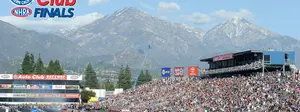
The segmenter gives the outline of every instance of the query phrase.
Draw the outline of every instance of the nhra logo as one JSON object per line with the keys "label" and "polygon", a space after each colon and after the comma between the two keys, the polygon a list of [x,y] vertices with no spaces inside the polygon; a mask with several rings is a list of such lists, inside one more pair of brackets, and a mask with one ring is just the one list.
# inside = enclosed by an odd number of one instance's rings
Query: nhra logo
{"label": "nhra logo", "polygon": [[32,1],[33,0],[12,0],[10,1],[16,5],[22,6],[30,4]]}
{"label": "nhra logo", "polygon": [[13,8],[11,11],[11,14],[14,16],[24,18],[30,16],[32,14],[32,10],[30,8],[26,7],[15,7],[17,8]]}

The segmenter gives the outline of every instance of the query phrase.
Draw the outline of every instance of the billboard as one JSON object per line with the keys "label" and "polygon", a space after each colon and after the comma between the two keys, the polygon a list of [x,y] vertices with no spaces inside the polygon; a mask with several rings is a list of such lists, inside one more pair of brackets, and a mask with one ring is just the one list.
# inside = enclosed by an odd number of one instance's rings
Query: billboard
{"label": "billboard", "polygon": [[41,85],[40,83],[39,88],[42,89],[52,89],[52,85]]}
{"label": "billboard", "polygon": [[82,80],[82,75],[67,75],[67,80],[79,80],[77,81]]}
{"label": "billboard", "polygon": [[80,94],[64,94],[64,98],[80,98]]}
{"label": "billboard", "polygon": [[17,89],[26,89],[26,85],[22,84],[14,84],[13,83],[12,88]]}
{"label": "billboard", "polygon": [[10,84],[1,84],[1,88],[5,88],[4,89],[8,88],[12,88],[12,85]]}
{"label": "billboard", "polygon": [[29,94],[31,93],[27,94],[27,97],[30,98],[64,98],[64,94]]}
{"label": "billboard", "polygon": [[165,67],[167,68],[163,68],[162,67],[161,72],[162,77],[170,77],[171,69],[172,68]]}
{"label": "billboard", "polygon": [[189,66],[188,69],[188,76],[198,76],[198,66]]}
{"label": "billboard", "polygon": [[228,53],[230,54],[225,54],[217,56],[214,56],[213,58],[213,62],[218,61],[226,60],[233,59],[233,55],[235,54],[232,53]]}
{"label": "billboard", "polygon": [[65,88],[68,89],[79,89],[79,86],[77,85],[65,85]]}
{"label": "billboard", "polygon": [[177,77],[183,77],[184,75],[184,67],[175,67],[174,70],[174,76]]}
{"label": "billboard", "polygon": [[66,89],[65,85],[52,85],[52,89]]}
{"label": "billboard", "polygon": [[68,76],[64,75],[44,75],[28,74],[14,74],[13,77],[14,80],[66,80],[66,77]]}
{"label": "billboard", "polygon": [[13,79],[13,75],[11,74],[0,74],[0,80],[3,79],[11,79],[9,80]]}

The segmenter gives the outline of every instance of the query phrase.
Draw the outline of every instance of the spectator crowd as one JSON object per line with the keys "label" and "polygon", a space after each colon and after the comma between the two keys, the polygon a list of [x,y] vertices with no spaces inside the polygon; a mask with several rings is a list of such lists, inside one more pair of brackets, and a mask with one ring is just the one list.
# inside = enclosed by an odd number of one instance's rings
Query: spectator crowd
{"label": "spectator crowd", "polygon": [[300,75],[289,72],[269,72],[267,73],[255,73],[248,76],[235,76],[224,78],[209,78],[205,79],[177,78],[161,79],[152,81],[148,83],[141,85],[134,89],[129,89],[121,93],[114,96],[108,96],[103,101],[99,102],[101,106],[109,108],[129,109],[133,112],[150,112],[154,111],[173,112],[209,112],[213,111],[218,112],[227,112],[231,111],[240,112],[250,111],[257,112],[300,112]]}

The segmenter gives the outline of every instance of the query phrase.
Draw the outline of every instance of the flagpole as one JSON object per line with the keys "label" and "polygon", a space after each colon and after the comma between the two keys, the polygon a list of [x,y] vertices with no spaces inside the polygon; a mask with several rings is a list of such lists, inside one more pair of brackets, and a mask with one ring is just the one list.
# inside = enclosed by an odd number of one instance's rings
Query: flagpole
{"label": "flagpole", "polygon": [[[148,45],[147,52],[145,56],[143,62],[142,60],[141,69],[142,71],[144,63],[145,62],[149,54],[149,49],[150,51],[151,47],[152,46]],[[141,71],[140,71],[136,78],[134,83],[133,88],[135,88],[139,77],[141,73]]]}

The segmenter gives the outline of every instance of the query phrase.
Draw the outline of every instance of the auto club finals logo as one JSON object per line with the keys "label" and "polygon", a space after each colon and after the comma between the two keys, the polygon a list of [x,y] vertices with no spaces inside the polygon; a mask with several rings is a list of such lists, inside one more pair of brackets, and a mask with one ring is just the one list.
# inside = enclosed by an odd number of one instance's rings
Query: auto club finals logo
{"label": "auto club finals logo", "polygon": [[[16,7],[11,10],[11,14],[16,17],[23,18],[25,18],[31,16],[33,13],[34,18],[48,18],[46,17],[53,18],[57,17],[60,18],[72,18],[74,15],[74,5],[76,4],[76,0],[36,0],[37,3],[39,7],[33,9],[33,10],[27,5],[32,4],[33,0],[10,0],[12,3],[16,5]],[[46,8],[46,6],[48,6],[51,8]],[[57,8],[52,8],[52,7],[56,7]]]}

